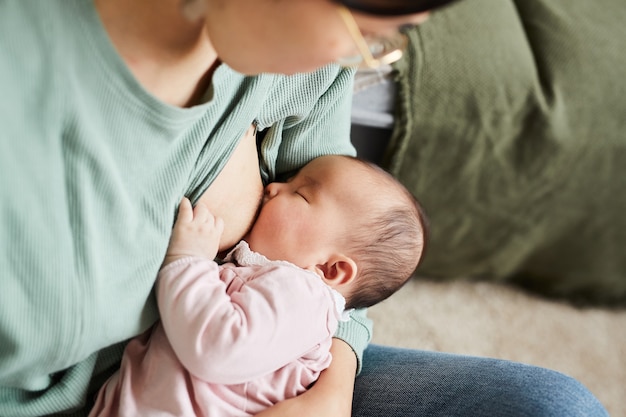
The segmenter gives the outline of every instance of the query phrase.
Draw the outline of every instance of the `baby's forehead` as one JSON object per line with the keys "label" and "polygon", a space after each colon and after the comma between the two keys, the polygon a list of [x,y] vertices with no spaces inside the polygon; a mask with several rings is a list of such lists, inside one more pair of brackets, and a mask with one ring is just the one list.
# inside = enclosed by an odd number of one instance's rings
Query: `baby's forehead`
{"label": "baby's forehead", "polygon": [[400,198],[397,185],[390,175],[381,168],[374,166],[368,162],[349,157],[336,155],[317,158],[301,169],[297,175],[299,179],[310,183],[333,184],[350,188],[356,193],[360,195],[368,195],[368,197],[379,200],[386,198],[390,199],[394,194]]}
{"label": "baby's forehead", "polygon": [[338,155],[324,155],[313,160],[303,167],[298,173],[302,175],[306,173],[315,177],[329,175],[337,177],[349,177],[358,173],[363,174],[369,174],[372,169],[366,162],[348,156]]}
{"label": "baby's forehead", "polygon": [[358,167],[354,172],[346,174],[350,176],[350,182],[355,193],[359,195],[368,202],[368,207],[373,208],[377,207],[383,209],[392,205],[397,205],[404,200],[404,194],[396,182],[387,175],[373,168],[367,166]]}

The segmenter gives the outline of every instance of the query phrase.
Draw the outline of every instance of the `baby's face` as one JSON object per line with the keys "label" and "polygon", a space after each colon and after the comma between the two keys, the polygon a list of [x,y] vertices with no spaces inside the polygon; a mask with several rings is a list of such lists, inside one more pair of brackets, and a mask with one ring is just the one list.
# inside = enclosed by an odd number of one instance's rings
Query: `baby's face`
{"label": "baby's face", "polygon": [[246,239],[252,249],[273,260],[285,260],[303,268],[314,267],[319,263],[324,262],[327,255],[341,250],[342,238],[354,222],[367,214],[368,200],[367,178],[363,175],[364,169],[360,163],[340,156],[325,156],[316,159],[309,163],[286,183],[272,183],[267,186],[259,215]]}

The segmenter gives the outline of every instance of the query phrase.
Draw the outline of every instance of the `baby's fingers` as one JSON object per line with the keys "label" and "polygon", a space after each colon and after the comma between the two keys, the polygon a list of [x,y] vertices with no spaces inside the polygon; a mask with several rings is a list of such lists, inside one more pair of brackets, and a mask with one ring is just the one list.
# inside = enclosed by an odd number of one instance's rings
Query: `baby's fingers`
{"label": "baby's fingers", "polygon": [[202,203],[198,203],[193,209],[193,218],[195,222],[200,223],[205,223],[213,219],[213,215],[209,210],[207,206]]}
{"label": "baby's fingers", "polygon": [[221,235],[223,231],[224,227],[224,221],[219,217],[214,216],[212,212],[206,206],[199,202],[194,209],[194,223],[202,225],[211,230],[211,233]]}
{"label": "baby's fingers", "polygon": [[191,203],[189,199],[184,196],[179,206],[179,209],[177,217],[177,222],[191,222],[193,219],[193,209]]}
{"label": "baby's fingers", "polygon": [[219,217],[215,217],[214,226],[215,230],[219,233],[220,237],[223,232],[224,228],[224,223],[223,219]]}

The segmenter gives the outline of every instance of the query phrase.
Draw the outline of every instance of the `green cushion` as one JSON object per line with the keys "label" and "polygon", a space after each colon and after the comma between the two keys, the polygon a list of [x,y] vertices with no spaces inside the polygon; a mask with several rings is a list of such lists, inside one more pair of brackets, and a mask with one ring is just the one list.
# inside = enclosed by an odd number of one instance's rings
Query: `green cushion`
{"label": "green cushion", "polygon": [[585,1],[557,0],[466,0],[434,14],[428,22],[409,32],[411,42],[404,59],[395,65],[399,91],[397,122],[386,156],[386,165],[423,203],[431,221],[432,240],[418,275],[441,279],[472,278],[517,283],[549,296],[565,297],[573,301],[626,305],[626,74],[626,3],[622,0]]}

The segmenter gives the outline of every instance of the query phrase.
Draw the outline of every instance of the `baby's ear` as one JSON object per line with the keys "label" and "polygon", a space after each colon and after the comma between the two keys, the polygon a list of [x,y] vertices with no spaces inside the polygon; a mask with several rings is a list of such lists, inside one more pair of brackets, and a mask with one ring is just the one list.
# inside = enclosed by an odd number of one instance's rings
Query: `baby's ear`
{"label": "baby's ear", "polygon": [[333,288],[337,288],[352,283],[356,277],[357,273],[357,266],[355,261],[351,258],[347,256],[338,254],[332,256],[325,263],[316,265],[316,268],[322,272],[324,281]]}

